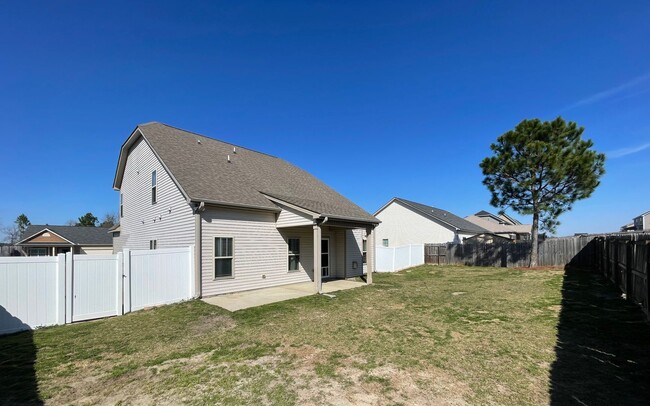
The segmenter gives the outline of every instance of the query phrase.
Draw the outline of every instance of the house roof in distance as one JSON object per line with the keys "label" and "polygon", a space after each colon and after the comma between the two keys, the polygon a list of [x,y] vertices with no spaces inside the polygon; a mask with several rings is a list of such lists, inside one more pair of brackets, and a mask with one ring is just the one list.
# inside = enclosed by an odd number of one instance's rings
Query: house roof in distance
{"label": "house roof in distance", "polygon": [[[530,234],[531,230],[531,224],[522,224],[517,221],[516,224],[511,223],[513,219],[509,217],[504,218],[485,211],[481,211],[473,215],[465,217],[466,220],[484,228],[493,233],[497,233],[501,234],[505,233],[512,234]],[[490,217],[500,222],[496,223],[486,219],[486,217]],[[512,220],[505,222],[506,218]]]}
{"label": "house roof in distance", "polygon": [[21,237],[21,241],[17,244],[28,244],[28,240],[46,230],[54,233],[75,245],[103,245],[112,246],[113,242],[112,236],[108,233],[106,228],[98,227],[65,226],[61,225],[29,225]]}
{"label": "house roof in distance", "polygon": [[163,124],[155,122],[139,125],[122,147],[113,187],[119,190],[121,186],[128,150],[142,137],[159,159],[188,201],[192,202],[278,211],[278,206],[266,196],[289,203],[321,216],[370,223],[380,223],[377,219],[309,173],[280,158]]}
{"label": "house roof in distance", "polygon": [[385,208],[393,202],[397,202],[417,213],[418,213],[435,221],[445,223],[459,231],[471,233],[485,233],[489,231],[456,215],[448,211],[430,206],[397,197],[392,199],[375,213],[375,217]]}

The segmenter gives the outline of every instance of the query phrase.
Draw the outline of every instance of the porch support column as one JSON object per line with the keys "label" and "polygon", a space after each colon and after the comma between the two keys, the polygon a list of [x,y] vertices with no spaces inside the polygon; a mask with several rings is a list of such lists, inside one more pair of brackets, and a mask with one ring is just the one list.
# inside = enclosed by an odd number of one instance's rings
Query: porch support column
{"label": "porch support column", "polygon": [[372,278],[375,271],[376,265],[376,252],[375,239],[374,226],[366,228],[367,238],[367,262],[366,267],[367,271],[366,280],[367,284],[372,284]]}
{"label": "porch support column", "polygon": [[321,226],[315,223],[313,226],[313,241],[314,251],[313,249],[314,259],[313,264],[314,268],[313,272],[314,276],[315,290],[318,294],[322,293],[322,280],[321,257]]}

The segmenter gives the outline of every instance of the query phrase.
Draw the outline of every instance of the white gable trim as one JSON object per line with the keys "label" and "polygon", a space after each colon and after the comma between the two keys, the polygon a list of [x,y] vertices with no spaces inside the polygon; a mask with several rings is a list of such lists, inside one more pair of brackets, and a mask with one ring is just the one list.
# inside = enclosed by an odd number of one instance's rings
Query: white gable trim
{"label": "white gable trim", "polygon": [[18,245],[23,244],[24,242],[33,238],[45,232],[49,232],[68,242],[73,245],[77,244],[69,240],[57,233],[53,231],[48,228],[44,228],[36,233],[26,238],[25,238],[17,243],[15,244]]}

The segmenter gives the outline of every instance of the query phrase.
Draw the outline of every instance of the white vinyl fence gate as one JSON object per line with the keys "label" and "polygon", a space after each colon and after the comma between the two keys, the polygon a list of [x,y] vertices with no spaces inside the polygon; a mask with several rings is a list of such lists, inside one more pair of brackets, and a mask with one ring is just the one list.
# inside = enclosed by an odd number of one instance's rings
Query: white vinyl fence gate
{"label": "white vinyl fence gate", "polygon": [[120,315],[147,307],[177,302],[194,298],[194,247],[149,250],[129,250],[113,255],[83,255],[61,254],[56,257],[0,257],[0,335],[27,329]]}

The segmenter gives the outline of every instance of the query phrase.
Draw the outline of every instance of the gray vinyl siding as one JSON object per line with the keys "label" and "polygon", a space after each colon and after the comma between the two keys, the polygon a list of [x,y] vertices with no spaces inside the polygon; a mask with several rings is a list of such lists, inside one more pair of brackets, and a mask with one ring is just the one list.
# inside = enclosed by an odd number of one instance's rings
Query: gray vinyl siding
{"label": "gray vinyl siding", "polygon": [[279,228],[291,227],[302,226],[309,226],[313,224],[313,219],[304,214],[297,211],[293,209],[286,207],[282,207],[282,210],[279,214],[275,225]]}
{"label": "gray vinyl siding", "polygon": [[[157,240],[157,248],[184,247],[194,244],[194,223],[192,211],[182,194],[153,152],[144,140],[140,139],[130,150],[127,158],[123,180],[120,191],[123,195],[124,216],[120,220],[121,233],[119,237],[114,238],[114,251],[120,251],[124,248],[135,249],[149,249],[149,240]],[[151,172],[156,169],[157,184],[156,191],[157,203],[151,204]]]}
{"label": "gray vinyl siding", "polygon": [[[314,267],[308,263],[313,248],[312,243],[311,228],[286,229],[281,232],[276,227],[276,213],[220,208],[211,208],[202,213],[202,295],[207,296],[308,281],[312,279],[306,271],[288,272],[288,253],[287,238],[297,236],[301,238],[301,264],[310,270]],[[214,237],[233,237],[233,278],[214,279]]]}
{"label": "gray vinyl siding", "polygon": [[[354,229],[352,230],[346,230],[346,255],[347,277],[361,276],[363,273],[363,266],[362,241],[365,234],[365,229]],[[357,268],[353,270],[353,262],[357,262]]]}

